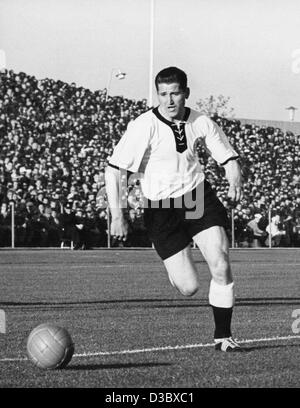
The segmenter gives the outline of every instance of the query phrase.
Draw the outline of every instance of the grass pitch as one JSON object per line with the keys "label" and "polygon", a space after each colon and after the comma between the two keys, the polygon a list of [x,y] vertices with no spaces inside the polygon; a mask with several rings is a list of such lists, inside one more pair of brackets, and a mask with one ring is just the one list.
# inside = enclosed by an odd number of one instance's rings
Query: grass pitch
{"label": "grass pitch", "polygon": [[[292,315],[293,311],[300,309],[300,249],[246,250],[231,250],[232,267],[236,285],[236,304],[233,316],[233,335],[247,347],[247,352],[242,354],[218,353],[213,348],[213,320],[207,297],[210,279],[208,269],[198,250],[193,252],[199,271],[201,282],[201,290],[193,298],[184,298],[169,284],[163,265],[153,250],[111,250],[86,251],[50,250],[0,250],[0,272],[1,286],[0,307],[6,313],[6,334],[0,334],[0,387],[41,387],[144,388],[287,387],[300,387],[300,326]],[[67,328],[75,343],[75,355],[65,370],[46,371],[34,367],[26,356],[26,341],[31,329],[43,322],[51,322]]]}

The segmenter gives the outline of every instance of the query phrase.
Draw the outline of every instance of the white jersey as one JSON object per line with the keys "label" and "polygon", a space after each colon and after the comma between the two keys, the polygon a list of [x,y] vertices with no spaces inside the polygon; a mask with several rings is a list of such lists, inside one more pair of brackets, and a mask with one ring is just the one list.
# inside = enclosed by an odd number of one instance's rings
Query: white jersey
{"label": "white jersey", "polygon": [[205,177],[200,165],[196,149],[198,142],[202,143],[211,155],[219,164],[224,164],[229,158],[238,157],[221,128],[208,117],[193,109],[185,108],[185,116],[180,123],[173,123],[164,118],[156,107],[142,114],[136,119],[128,124],[128,128],[116,146],[112,155],[109,160],[109,165],[132,172],[144,173],[141,179],[142,190],[145,197],[151,200],[158,200],[179,197],[195,188]]}

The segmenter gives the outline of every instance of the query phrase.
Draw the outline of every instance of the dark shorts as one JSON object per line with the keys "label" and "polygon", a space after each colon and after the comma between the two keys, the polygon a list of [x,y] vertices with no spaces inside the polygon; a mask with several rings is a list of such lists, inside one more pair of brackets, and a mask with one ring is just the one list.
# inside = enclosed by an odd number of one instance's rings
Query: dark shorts
{"label": "dark shorts", "polygon": [[[191,213],[195,208],[185,205],[188,201],[184,200],[185,196],[182,197],[182,203],[181,208],[174,208],[179,205],[174,204],[174,200],[170,200],[169,208],[164,208],[161,201],[154,202],[148,200],[144,213],[144,219],[145,225],[148,231],[148,235],[161,259],[164,260],[179,252],[189,245],[195,235],[200,232],[213,226],[219,226],[228,227],[228,218],[226,210],[212,189],[209,183],[205,180],[203,185],[204,191],[204,208],[201,217],[193,218],[187,218],[187,212]],[[192,198],[196,197],[195,189],[192,193]]]}

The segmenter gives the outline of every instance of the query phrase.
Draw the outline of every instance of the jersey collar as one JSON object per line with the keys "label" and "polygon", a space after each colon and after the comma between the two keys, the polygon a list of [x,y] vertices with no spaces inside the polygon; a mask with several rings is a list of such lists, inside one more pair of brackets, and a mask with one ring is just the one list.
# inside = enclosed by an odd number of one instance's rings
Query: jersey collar
{"label": "jersey collar", "polygon": [[[152,109],[153,113],[155,114],[157,118],[166,124],[170,126],[174,126],[175,123],[168,120],[159,113],[158,107],[156,107]],[[180,122],[185,122],[188,120],[190,113],[191,109],[187,107],[185,107],[185,113],[182,121]]]}

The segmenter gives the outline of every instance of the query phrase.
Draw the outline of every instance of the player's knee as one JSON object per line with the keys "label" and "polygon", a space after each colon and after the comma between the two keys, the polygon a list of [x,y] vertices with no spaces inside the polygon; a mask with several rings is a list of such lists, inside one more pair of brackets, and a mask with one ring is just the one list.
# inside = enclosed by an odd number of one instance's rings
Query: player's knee
{"label": "player's knee", "polygon": [[178,290],[181,294],[187,297],[191,297],[192,296],[197,292],[199,288],[199,284],[197,280],[198,279],[183,280],[171,278],[173,277],[169,274],[168,276],[170,282],[174,288]]}
{"label": "player's knee", "polygon": [[199,287],[198,283],[194,282],[195,283],[185,284],[184,284],[177,288],[182,295],[186,297],[190,297],[194,295],[195,295],[199,288]]}
{"label": "player's knee", "polygon": [[199,287],[199,286],[198,282],[176,282],[172,279],[170,275],[169,274],[169,279],[173,287],[178,290],[181,294],[187,297],[191,297],[192,296],[198,291]]}
{"label": "player's knee", "polygon": [[180,292],[183,296],[187,297],[191,297],[197,293],[198,289],[199,288],[183,288],[185,289],[181,289]]}
{"label": "player's knee", "polygon": [[230,266],[228,258],[225,254],[219,254],[221,255],[217,257],[209,263],[209,267],[214,278],[218,283],[222,284],[226,284],[228,280],[229,277],[230,279]]}

